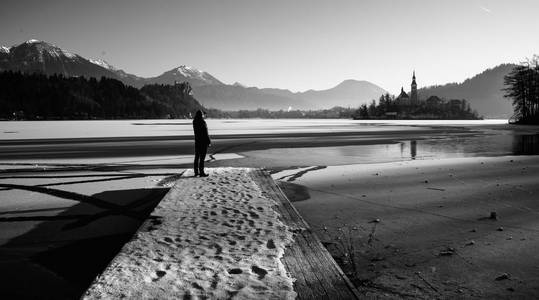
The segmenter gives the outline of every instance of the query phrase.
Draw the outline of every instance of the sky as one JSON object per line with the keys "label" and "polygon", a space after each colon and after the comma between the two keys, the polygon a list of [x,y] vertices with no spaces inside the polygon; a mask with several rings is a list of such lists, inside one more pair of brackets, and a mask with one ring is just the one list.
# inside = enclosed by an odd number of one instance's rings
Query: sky
{"label": "sky", "polygon": [[99,58],[129,73],[145,77],[156,76],[179,65],[188,65],[208,72],[225,83],[239,82],[247,86],[285,88],[293,91],[316,90],[331,88],[346,79],[367,80],[397,95],[402,85],[409,90],[412,73],[415,69],[419,87],[462,81],[500,63],[517,63],[539,52],[539,1],[458,0],[448,1],[431,0],[311,1],[298,0],[272,1],[246,0],[141,1],[137,0],[48,1],[2,0],[0,12],[0,45],[12,46],[30,39],[43,40],[88,58]]}

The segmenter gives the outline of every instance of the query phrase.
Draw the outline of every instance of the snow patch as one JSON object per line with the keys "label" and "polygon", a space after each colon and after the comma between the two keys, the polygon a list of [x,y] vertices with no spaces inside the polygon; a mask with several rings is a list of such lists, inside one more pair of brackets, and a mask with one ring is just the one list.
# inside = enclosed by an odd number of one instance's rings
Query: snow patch
{"label": "snow patch", "polygon": [[97,65],[110,70],[117,70],[114,67],[107,62],[101,59],[89,59],[90,62]]}
{"label": "snow patch", "polygon": [[157,298],[178,299],[192,298],[197,299],[294,299],[296,295],[293,289],[293,279],[288,274],[280,259],[284,254],[285,247],[294,239],[288,227],[280,219],[280,214],[274,209],[275,201],[265,196],[250,175],[250,169],[228,168],[208,169],[210,176],[206,178],[192,178],[192,171],[179,180],[150,216],[149,220],[138,232],[135,238],[125,245],[119,254],[85,294],[85,299],[113,299],[122,297],[137,299]]}
{"label": "snow patch", "polygon": [[31,40],[28,40],[24,43],[28,44],[39,43],[42,41],[35,39],[29,39]]}
{"label": "snow patch", "polygon": [[10,53],[10,47],[1,46],[0,49],[0,53]]}
{"label": "snow patch", "polygon": [[61,50],[62,54],[67,57],[71,59],[75,58],[78,56],[75,54],[65,50]]}

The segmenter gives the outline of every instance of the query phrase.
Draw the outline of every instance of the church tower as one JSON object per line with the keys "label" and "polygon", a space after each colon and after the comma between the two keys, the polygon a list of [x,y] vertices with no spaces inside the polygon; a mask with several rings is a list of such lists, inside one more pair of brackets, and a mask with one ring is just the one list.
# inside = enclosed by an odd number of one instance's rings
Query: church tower
{"label": "church tower", "polygon": [[412,82],[411,85],[410,102],[414,105],[419,103],[418,99],[417,88],[415,73],[415,69],[413,72]]}

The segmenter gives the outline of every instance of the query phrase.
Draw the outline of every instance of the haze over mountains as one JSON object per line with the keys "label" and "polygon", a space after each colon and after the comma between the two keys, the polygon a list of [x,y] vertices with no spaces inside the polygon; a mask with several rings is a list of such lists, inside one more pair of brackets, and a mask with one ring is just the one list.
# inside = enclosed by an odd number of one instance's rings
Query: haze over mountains
{"label": "haze over mountains", "polygon": [[[50,75],[57,73],[65,76],[106,77],[117,79],[128,85],[140,88],[148,84],[170,84],[187,81],[193,88],[195,98],[206,107],[228,110],[252,110],[260,108],[275,110],[298,109],[322,109],[336,106],[357,107],[379,97],[388,91],[368,81],[346,80],[334,87],[326,90],[311,90],[295,93],[285,89],[246,87],[238,83],[227,85],[210,74],[184,65],[171,69],[156,77],[144,78],[120,70],[101,60],[87,59],[46,42],[35,40],[30,40],[16,46],[0,48],[0,71],[9,70],[27,72],[37,72]],[[431,95],[447,98],[466,99],[481,115],[506,117],[512,114],[511,102],[503,98],[503,78],[514,65],[499,65],[459,84],[456,83],[420,89],[419,94],[423,99]]]}

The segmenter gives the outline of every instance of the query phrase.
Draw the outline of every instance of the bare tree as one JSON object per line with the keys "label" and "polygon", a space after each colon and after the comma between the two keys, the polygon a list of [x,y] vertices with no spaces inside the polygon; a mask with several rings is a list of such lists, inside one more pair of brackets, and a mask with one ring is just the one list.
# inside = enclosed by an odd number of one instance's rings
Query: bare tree
{"label": "bare tree", "polygon": [[504,77],[505,91],[505,97],[512,99],[515,113],[514,116],[517,122],[524,123],[535,123],[539,122],[539,56],[535,55],[532,58],[527,60],[514,68],[509,74]]}

